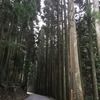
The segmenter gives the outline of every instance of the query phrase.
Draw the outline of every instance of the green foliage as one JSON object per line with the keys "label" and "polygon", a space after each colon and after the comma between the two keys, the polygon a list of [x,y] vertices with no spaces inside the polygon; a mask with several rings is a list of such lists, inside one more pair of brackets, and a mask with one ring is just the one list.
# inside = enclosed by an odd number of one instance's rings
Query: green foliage
{"label": "green foliage", "polygon": [[[30,21],[30,20],[33,17],[35,19],[35,17],[36,16],[35,13],[36,13],[36,4],[35,4],[35,1],[33,0],[28,2],[27,5],[25,3],[20,3],[20,2],[15,3],[14,7],[13,7],[13,10],[18,18],[20,22],[26,25],[28,24],[28,21]],[[25,23],[26,23],[26,24]]]}
{"label": "green foliage", "polygon": [[85,100],[92,100],[92,96],[87,96],[86,95]]}
{"label": "green foliage", "polygon": [[93,12],[93,15],[95,19],[99,19],[100,21],[100,12]]}
{"label": "green foliage", "polygon": [[85,10],[87,14],[91,13],[91,5],[90,4],[86,4],[85,6]]}
{"label": "green foliage", "polygon": [[21,4],[17,2],[14,6],[13,8],[13,12],[14,11],[16,15],[21,17],[25,11],[25,10],[22,4]]}
{"label": "green foliage", "polygon": [[[2,83],[5,79],[5,83],[6,82],[10,81],[15,83],[19,82],[22,82],[20,75],[21,74],[23,74],[25,67],[24,69],[25,63],[26,51],[27,46],[26,44],[27,40],[25,40],[26,38],[26,34],[30,34],[31,32],[33,33],[30,29],[30,27],[35,27],[31,24],[36,18],[37,6],[41,4],[40,3],[39,1],[37,5],[36,2],[40,0],[4,0],[4,3],[3,0],[2,1],[2,3],[0,2],[0,36],[0,71],[0,79],[3,79],[1,80],[0,80]],[[29,52],[34,52],[34,46],[31,51]],[[32,62],[30,58],[28,62]],[[7,48],[7,50],[4,49]],[[7,51],[7,53],[4,52]],[[34,45],[33,43],[32,45]],[[16,81],[17,78],[17,82]]]}
{"label": "green foliage", "polygon": [[100,83],[98,83],[98,88],[100,92]]}
{"label": "green foliage", "polygon": [[16,49],[25,48],[25,45],[21,44],[21,43],[9,42],[8,46],[13,47]]}

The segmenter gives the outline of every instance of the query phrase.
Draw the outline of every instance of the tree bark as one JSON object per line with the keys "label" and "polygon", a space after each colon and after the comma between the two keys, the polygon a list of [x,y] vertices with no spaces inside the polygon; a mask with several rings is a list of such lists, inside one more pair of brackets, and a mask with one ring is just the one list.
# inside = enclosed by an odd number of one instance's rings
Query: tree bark
{"label": "tree bark", "polygon": [[100,24],[100,19],[98,17],[100,13],[99,6],[99,1],[97,0],[93,0],[94,12],[96,16],[94,16],[95,20],[95,28],[97,39],[97,44],[98,48],[99,60],[100,58],[100,26],[99,28]]}
{"label": "tree bark", "polygon": [[70,0],[68,2],[70,3],[68,4],[69,8],[68,11],[69,9],[69,16],[68,14],[69,20],[69,42],[70,46],[69,44],[70,48],[70,52],[69,50],[70,54],[70,84],[72,85],[70,90],[70,94],[73,89],[73,93],[74,97],[70,97],[78,100],[83,100],[83,95],[82,86],[80,73],[79,62],[78,54],[77,39],[76,27],[74,15],[75,13],[74,4],[74,0]]}
{"label": "tree bark", "polygon": [[[90,14],[91,11],[88,12],[90,13],[87,13],[87,22],[88,28],[89,38],[90,52],[91,65],[92,71],[92,76],[93,80],[92,78],[93,84],[93,100],[99,100],[98,90],[97,81],[96,72],[95,63],[93,51],[93,41],[92,36],[92,32],[91,28],[92,30],[91,19],[91,12]],[[90,1],[88,0],[87,3],[89,6],[90,2]],[[100,34],[100,33],[99,32],[99,34]],[[99,38],[100,38],[100,37],[99,36]]]}

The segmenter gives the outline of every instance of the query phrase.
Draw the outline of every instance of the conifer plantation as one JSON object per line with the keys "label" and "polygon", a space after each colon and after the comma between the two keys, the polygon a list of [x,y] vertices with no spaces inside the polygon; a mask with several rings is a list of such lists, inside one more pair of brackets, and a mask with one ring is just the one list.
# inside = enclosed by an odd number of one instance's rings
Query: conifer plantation
{"label": "conifer plantation", "polygon": [[[46,96],[50,98],[55,98],[49,100],[100,100],[100,1],[98,0],[0,0],[0,100],[24,100],[27,96],[26,92],[31,92],[37,94]],[[31,100],[36,100],[35,98]]]}

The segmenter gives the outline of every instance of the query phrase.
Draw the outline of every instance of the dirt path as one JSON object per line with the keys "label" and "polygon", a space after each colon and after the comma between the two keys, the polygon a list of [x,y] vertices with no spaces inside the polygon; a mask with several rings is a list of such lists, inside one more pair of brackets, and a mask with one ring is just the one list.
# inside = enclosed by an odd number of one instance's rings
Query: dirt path
{"label": "dirt path", "polygon": [[43,96],[37,94],[29,93],[28,93],[30,96],[24,100],[51,100],[47,97]]}

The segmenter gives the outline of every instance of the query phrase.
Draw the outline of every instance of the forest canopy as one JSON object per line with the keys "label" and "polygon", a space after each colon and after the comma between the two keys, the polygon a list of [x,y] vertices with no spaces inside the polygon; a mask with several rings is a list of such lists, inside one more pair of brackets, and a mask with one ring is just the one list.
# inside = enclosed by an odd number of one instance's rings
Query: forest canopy
{"label": "forest canopy", "polygon": [[29,91],[46,96],[51,97],[57,100],[99,100],[100,92],[100,4],[100,0],[1,0],[0,3],[0,92],[5,91],[14,92],[20,89],[25,92]]}

